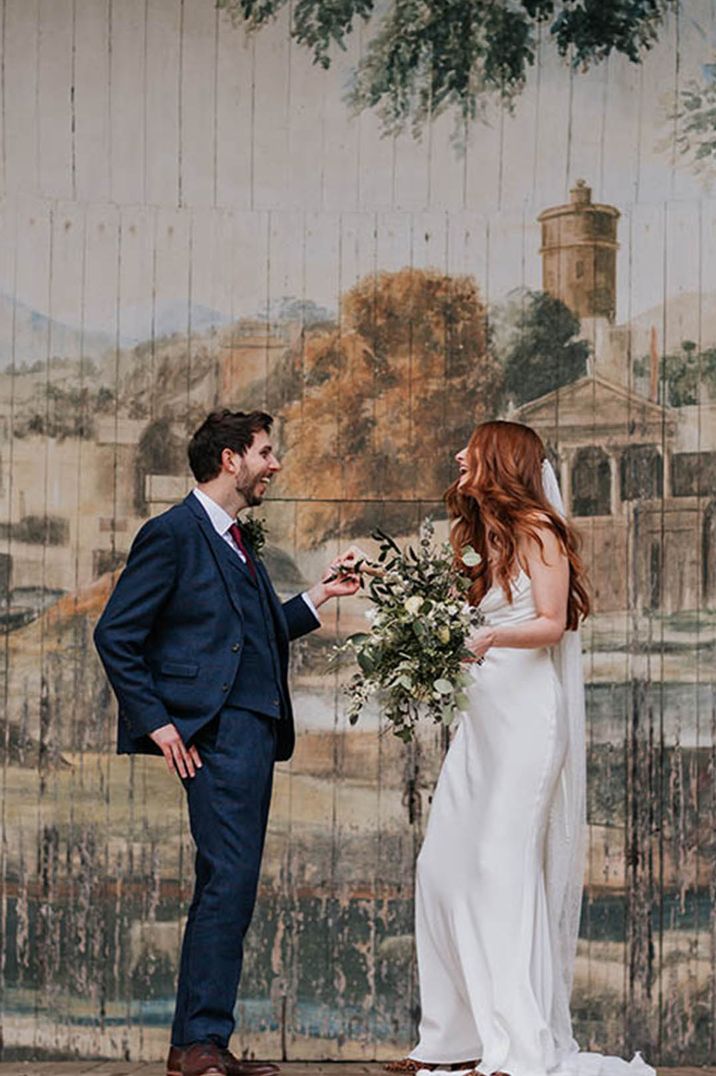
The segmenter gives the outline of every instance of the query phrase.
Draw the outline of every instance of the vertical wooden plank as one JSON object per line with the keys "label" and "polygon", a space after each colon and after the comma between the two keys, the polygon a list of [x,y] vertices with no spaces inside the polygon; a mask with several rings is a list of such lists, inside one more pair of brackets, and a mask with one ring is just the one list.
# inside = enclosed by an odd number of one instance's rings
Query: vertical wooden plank
{"label": "vertical wooden plank", "polygon": [[572,81],[572,116],[571,123],[572,137],[568,160],[565,166],[568,170],[567,179],[568,186],[572,187],[578,178],[584,178],[593,189],[593,200],[600,203],[603,199],[602,186],[602,144],[607,116],[607,105],[610,76],[610,61],[606,61],[585,72],[580,72]]}
{"label": "vertical wooden plank", "polygon": [[227,235],[222,232],[223,215],[209,208],[193,210],[191,221],[191,247],[190,251],[192,331],[189,353],[189,385],[186,433],[190,435],[209,409],[216,393],[217,345],[216,334],[224,319],[230,303],[228,292],[230,285],[230,275],[227,270],[231,263],[231,251]]}
{"label": "vertical wooden plank", "polygon": [[[93,559],[85,522],[88,513],[87,492],[92,499],[93,491],[88,480],[89,437],[92,419],[90,362],[85,355],[85,303],[87,244],[87,222],[84,210],[75,208],[74,214],[67,208],[64,225],[72,235],[72,247],[66,270],[72,281],[75,308],[73,320],[79,328],[78,354],[74,382],[76,405],[74,416],[75,436],[68,464],[74,495],[67,507],[71,515],[70,529],[73,552],[72,606],[69,645],[62,626],[58,626],[58,635],[65,645],[58,648],[62,659],[62,690],[65,706],[63,749],[73,760],[66,795],[68,799],[67,844],[67,919],[65,934],[75,954],[69,979],[66,1011],[71,1021],[79,995],[91,1000],[97,989],[90,958],[95,938],[96,914],[91,901],[93,854],[96,848],[96,831],[92,823],[88,824],[79,805],[85,794],[84,751],[91,743],[86,716],[96,675],[87,644],[88,624],[81,610],[80,586],[91,578],[83,577]],[[86,1038],[70,1025],[69,1032],[71,1047],[80,1052],[86,1047]]]}
{"label": "vertical wooden plank", "polygon": [[6,106],[7,90],[5,76],[6,28],[7,20],[7,4],[5,1],[0,12],[0,191],[5,198],[7,192],[7,181],[6,177],[7,169],[6,116]]}
{"label": "vertical wooden plank", "polygon": [[[290,207],[314,210],[322,205],[326,158],[330,153],[326,139],[326,112],[330,98],[340,91],[334,71],[318,71],[308,50],[291,41],[288,51],[286,155],[290,165],[290,181],[287,185],[283,199]],[[320,99],[314,104],[314,94],[319,82],[323,84]]]}
{"label": "vertical wooden plank", "polygon": [[218,15],[217,42],[217,65],[216,200],[219,205],[245,209],[253,204],[254,155],[253,130],[255,119],[254,85],[255,41],[240,29],[232,26],[226,13],[220,11]]}
{"label": "vertical wooden plank", "polygon": [[152,149],[147,155],[145,189],[147,203],[167,206],[181,204],[180,187],[181,183],[179,93],[182,10],[182,0],[147,0],[146,25],[147,54],[154,60],[161,55],[161,63],[152,62],[146,90],[146,145]]}
{"label": "vertical wooden plank", "polygon": [[[433,128],[428,126],[421,139],[415,139],[409,131],[395,138],[392,144],[392,162],[390,179],[389,204],[390,208],[397,211],[420,211],[425,209],[430,202],[431,192],[430,186],[431,174],[430,165],[433,147]],[[383,175],[382,180],[386,182],[387,176]]]}
{"label": "vertical wooden plank", "polygon": [[73,10],[71,0],[41,0],[38,12],[37,132],[38,140],[38,186],[43,195],[58,198],[66,198],[72,196],[71,90]]}
{"label": "vertical wooden plank", "polygon": [[[624,199],[624,191],[631,188],[630,197],[634,197],[638,184],[638,171],[641,133],[642,85],[642,66],[634,66],[624,57],[612,56],[609,61],[609,70],[603,130],[604,136],[597,190],[599,199],[609,204],[620,205]],[[621,231],[622,238],[625,232],[623,227]]]}
{"label": "vertical wooden plank", "polygon": [[[37,770],[37,822],[36,837],[38,898],[36,944],[40,955],[37,962],[39,975],[38,990],[39,1011],[35,1031],[37,1041],[58,1049],[55,985],[59,968],[59,942],[57,910],[55,904],[59,855],[59,832],[55,822],[56,810],[52,757],[56,747],[54,718],[47,653],[48,647],[46,622],[41,618],[38,645],[38,688],[33,708],[37,714],[39,744]],[[51,376],[52,335],[55,233],[56,214],[51,210],[43,217],[41,230],[36,229],[41,215],[36,216],[34,233],[40,240],[40,249],[33,250],[33,269],[37,255],[44,257],[47,283],[43,306],[47,313],[44,360],[42,364],[40,416],[48,423]],[[41,519],[48,519],[49,460],[49,437],[38,437],[37,486],[34,499]],[[38,571],[40,595],[44,599],[48,583],[48,530],[44,526]]]}
{"label": "vertical wooden plank", "polygon": [[[363,110],[357,118],[356,188],[356,208],[371,211],[384,210],[392,204],[393,185],[388,186],[385,177],[393,173],[395,147],[391,136],[384,136],[377,116],[371,111]],[[362,55],[368,39],[369,30],[361,24],[358,29],[358,54]]]}
{"label": "vertical wooden plank", "polygon": [[[651,104],[659,94],[671,111],[679,81],[679,65],[677,57],[677,40],[686,19],[677,16],[666,21],[657,56],[641,67],[641,82],[642,100],[640,140],[640,161],[638,199],[645,201],[654,201],[672,194],[675,175],[676,151],[674,140],[675,128],[662,115],[654,118]],[[650,150],[655,136],[666,143],[662,150],[662,159],[671,172],[670,189],[664,190],[664,177],[662,169],[649,168]]]}
{"label": "vertical wooden plank", "polygon": [[[567,66],[556,61],[552,43],[545,43],[545,63],[541,71],[540,94],[541,121],[538,130],[539,140],[536,147],[534,186],[536,204],[542,207],[566,200],[569,187],[577,177],[572,172],[571,153],[573,126],[572,77]],[[551,119],[546,122],[547,115]]]}
{"label": "vertical wooden plank", "polygon": [[376,428],[376,409],[374,379],[376,371],[366,373],[372,384],[365,399],[365,386],[360,371],[362,348],[367,347],[369,357],[375,353],[374,311],[370,316],[368,326],[363,325],[359,334],[354,311],[351,307],[351,296],[362,287],[377,287],[377,278],[379,270],[378,239],[379,224],[376,216],[369,213],[342,214],[340,228],[339,278],[341,293],[338,314],[339,339],[344,349],[349,370],[358,367],[352,378],[345,372],[344,377],[355,382],[352,407],[359,403],[366,425],[366,437],[364,443],[348,452],[342,452],[344,420],[350,417],[338,406],[333,419],[335,423],[335,461],[338,465],[340,478],[338,484],[340,498],[350,499],[365,494],[360,480],[356,481],[354,474],[356,453],[367,453],[375,460],[379,451],[379,438]]}
{"label": "vertical wooden plank", "polygon": [[266,284],[270,214],[238,211],[231,216],[231,257],[227,266],[231,286],[230,303],[231,324],[221,333],[220,350],[220,374],[216,391],[220,405],[246,409],[254,405],[254,397],[249,397],[249,386],[253,386],[256,405],[262,401],[261,375],[265,367],[265,352],[268,345],[265,323],[266,299]]}
{"label": "vertical wooden plank", "polygon": [[[10,635],[6,623],[3,627],[2,652],[0,659],[3,732],[2,771],[2,788],[0,794],[0,928],[3,942],[0,952],[0,1029],[5,1042],[11,980],[8,969],[15,965],[22,929],[16,934],[13,953],[8,928],[12,917],[19,926],[23,921],[18,913],[20,862],[17,853],[17,827],[12,816],[10,792],[12,778],[9,747],[11,731],[9,686],[10,682]],[[10,296],[9,331],[3,338],[6,370],[2,377],[4,421],[2,455],[2,518],[12,521],[14,463],[15,341],[15,298],[16,293],[17,225],[15,212],[7,210],[7,202],[0,216],[1,235],[0,250],[1,278]],[[4,589],[2,609],[5,614],[9,611],[11,600],[12,531],[9,526],[1,548],[8,570],[8,577]],[[9,878],[14,880],[14,901],[9,897]]]}
{"label": "vertical wooden plank", "polygon": [[[396,150],[394,136],[384,135],[378,118],[371,112],[362,111],[357,118],[358,130],[358,146],[356,159],[357,177],[356,181],[357,199],[357,208],[366,211],[385,211],[392,206],[396,184],[394,178],[395,156]],[[387,181],[389,175],[391,180]]]}
{"label": "vertical wooden plank", "polygon": [[12,93],[5,98],[5,119],[6,183],[8,192],[26,192],[37,191],[39,181],[37,151],[37,105],[36,98],[39,0],[31,0],[27,3],[11,0],[5,6],[4,63],[5,87],[12,87]]}
{"label": "vertical wooden plank", "polygon": [[74,0],[74,108],[73,112],[74,180],[73,194],[81,201],[107,201],[110,196],[109,49],[109,0]]}
{"label": "vertical wooden plank", "polygon": [[199,229],[200,236],[206,230],[208,240],[204,245],[207,261],[195,284],[195,297],[204,326],[202,330],[203,342],[201,346],[206,360],[213,368],[213,375],[208,385],[204,380],[204,406],[209,409],[223,403],[220,399],[222,360],[222,341],[233,319],[232,261],[235,255],[232,239],[234,223],[231,211],[223,209],[205,214],[204,222]]}
{"label": "vertical wooden plank", "polygon": [[[709,851],[708,831],[714,818],[714,749],[716,738],[713,703],[713,669],[702,645],[707,635],[713,601],[709,583],[713,578],[714,548],[707,540],[711,533],[715,499],[713,484],[705,479],[704,471],[699,467],[697,502],[700,527],[693,539],[700,544],[701,584],[699,595],[695,682],[697,694],[695,741],[698,771],[693,797],[693,807],[698,833],[696,864],[699,893],[699,912],[695,921],[695,958],[698,963],[704,998],[701,1008],[710,1018],[716,1011],[716,950],[712,909],[716,900],[716,864]],[[716,217],[713,204],[706,201],[700,204],[701,226],[699,269],[700,318],[698,344],[700,353],[713,347],[712,311],[708,298],[716,285],[716,251],[713,244],[716,234]],[[701,385],[695,418],[692,424],[690,449],[713,451],[716,440],[716,424],[709,394]],[[712,1023],[710,1033],[699,1045],[708,1052],[714,1048],[714,1031]],[[704,364],[702,360],[700,381],[704,380]]]}
{"label": "vertical wooden plank", "polygon": [[[323,124],[320,205],[330,212],[343,212],[355,210],[359,203],[359,171],[361,119],[351,114],[348,109],[341,89],[346,68],[354,69],[360,53],[361,30],[357,27],[348,39],[345,58],[335,64],[331,73],[326,73],[322,97],[322,120]],[[308,86],[306,92],[306,101],[310,100]],[[314,93],[314,81],[310,87],[310,93]]]}
{"label": "vertical wooden plank", "polygon": [[468,141],[464,125],[451,112],[434,119],[429,139],[428,160],[427,196],[426,204],[429,208],[448,211],[454,215],[465,207],[465,191],[464,187]]}
{"label": "vertical wooden plank", "polygon": [[182,65],[180,74],[182,171],[182,198],[184,203],[191,205],[210,205],[216,203],[217,177],[217,146],[216,57],[219,14],[211,4],[186,3],[182,23]]}
{"label": "vertical wooden plank", "polygon": [[[102,368],[102,381],[107,390],[107,409],[98,423],[96,455],[105,478],[107,493],[103,499],[104,519],[95,519],[96,547],[103,551],[98,557],[97,570],[104,572],[119,564],[118,550],[121,546],[122,536],[118,526],[122,465],[119,430],[119,307],[121,303],[120,284],[123,248],[121,218],[114,209],[99,206],[88,209],[86,228],[85,281],[85,309],[104,327],[111,342]],[[127,1054],[131,1024],[131,996],[123,965],[127,911],[124,893],[128,863],[127,846],[128,834],[126,828],[118,841],[103,840],[92,873],[100,872],[107,881],[100,902],[100,911],[96,927],[99,965],[94,990],[99,1018],[97,1031],[100,1042],[112,1037],[104,1017],[119,1015],[122,1021],[112,1047]],[[97,815],[104,834],[115,832],[113,789],[115,774],[121,781],[122,772],[110,755],[114,737],[114,713],[110,703],[107,707],[98,741],[101,747],[93,759],[99,809]],[[120,802],[134,802],[133,780],[128,789],[120,787]],[[98,887],[99,878],[93,877],[89,884]]]}
{"label": "vertical wooden plank", "polygon": [[[688,1055],[684,1047],[694,1036],[699,1004],[698,968],[693,959],[693,947],[687,943],[690,922],[698,921],[697,851],[699,842],[694,823],[698,815],[691,810],[694,785],[698,784],[698,759],[693,749],[699,712],[698,652],[689,646],[675,663],[668,661],[668,647],[680,622],[673,614],[684,608],[692,609],[698,626],[702,569],[699,540],[703,525],[698,498],[676,498],[681,490],[673,488],[673,461],[676,447],[667,440],[665,446],[665,509],[663,555],[665,581],[664,610],[668,617],[665,638],[664,676],[667,690],[678,690],[684,704],[668,707],[666,718],[667,758],[665,877],[666,899],[665,928],[669,967],[665,969],[664,1014],[665,1033],[673,1060],[683,1062]],[[669,208],[667,244],[669,281],[665,350],[672,363],[700,350],[702,313],[699,298],[702,292],[702,215],[700,205],[692,202],[673,202]],[[676,410],[681,429],[698,423],[698,415],[693,413],[700,394],[696,388],[692,406],[688,406],[688,388],[676,385],[664,394]]]}
{"label": "vertical wooden plank", "polygon": [[[72,392],[68,392],[67,373],[77,366],[77,347],[62,337],[61,322],[81,323],[82,279],[74,270],[82,258],[84,241],[82,216],[71,203],[58,203],[53,211],[50,261],[51,287],[48,304],[48,354],[44,391],[45,478],[42,517],[45,522],[42,569],[43,585],[50,591],[71,588],[69,547],[76,542],[68,502],[74,486],[75,471],[70,446],[75,431],[71,413]],[[73,843],[72,809],[66,798],[67,787],[60,758],[71,737],[75,706],[73,678],[66,675],[68,663],[62,625],[43,616],[40,622],[43,663],[40,700],[41,712],[41,741],[44,726],[46,779],[41,765],[40,787],[46,784],[48,796],[46,818],[41,808],[42,836],[40,857],[40,885],[48,887],[48,908],[40,911],[44,929],[37,942],[49,952],[46,1010],[44,1020],[51,1050],[67,1050],[74,1037],[65,1020],[68,1007],[67,988],[67,967],[63,959],[63,942],[73,917],[65,895],[67,886],[66,865]],[[51,533],[50,520],[59,533]]]}
{"label": "vertical wooden plank", "polygon": [[465,203],[468,209],[485,214],[498,204],[501,185],[501,143],[499,115],[494,123],[495,117],[491,115],[491,124],[476,124],[470,133],[466,164],[464,188],[465,192]]}
{"label": "vertical wooden plank", "polygon": [[255,119],[252,126],[253,188],[252,209],[279,209],[286,205],[289,188],[290,168],[287,155],[288,113],[290,107],[291,91],[289,78],[291,47],[288,10],[284,7],[274,23],[266,27],[255,39],[255,62],[252,69],[253,79],[252,94]]}
{"label": "vertical wooden plank", "polygon": [[[330,785],[326,790],[330,797],[330,844],[325,882],[325,894],[329,901],[326,933],[329,967],[333,969],[333,998],[327,1013],[339,1027],[329,1037],[336,1040],[333,1049],[339,1057],[364,1057],[365,1030],[362,1026],[352,1038],[358,1041],[342,1043],[348,1024],[347,1013],[371,988],[370,957],[365,948],[371,933],[371,901],[356,901],[356,872],[364,879],[364,864],[352,871],[349,863],[357,858],[348,851],[355,830],[355,793],[351,796],[345,777],[351,768],[351,741],[342,719],[342,702],[335,675],[328,680],[322,702],[331,715],[332,761]],[[346,437],[340,397],[334,394],[336,429],[335,448],[337,465],[343,471],[341,484],[325,492],[345,498],[347,471],[350,466],[351,447]],[[345,546],[348,532],[346,506],[339,504],[328,508],[334,519],[331,538],[322,542],[321,555],[324,563],[330,562]],[[334,217],[325,222],[333,224],[323,237],[324,256],[329,266],[328,280],[341,281],[339,234]],[[326,609],[323,618],[325,633],[331,641],[339,641],[345,634],[345,603],[339,600]],[[304,265],[308,263],[315,248],[317,236],[307,237]],[[302,427],[303,435],[310,437],[313,423],[310,414],[306,412]],[[299,951],[297,957],[300,962],[306,961]],[[331,994],[324,988],[326,1001]]]}
{"label": "vertical wooden plank", "polygon": [[145,153],[148,149],[144,127],[145,119],[144,95],[147,82],[145,67],[145,0],[124,0],[120,3],[111,2],[109,29],[111,48],[111,66],[109,132],[111,160],[111,178],[110,201],[121,203],[138,203],[144,200]]}

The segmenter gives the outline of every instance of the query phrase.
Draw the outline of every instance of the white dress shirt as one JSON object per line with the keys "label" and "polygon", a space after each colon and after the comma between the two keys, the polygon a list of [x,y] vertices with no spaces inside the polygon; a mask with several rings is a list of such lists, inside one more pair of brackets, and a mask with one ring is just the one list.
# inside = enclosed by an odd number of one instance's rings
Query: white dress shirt
{"label": "white dress shirt", "polygon": [[[246,564],[246,558],[235,542],[230,532],[230,527],[237,521],[209,496],[196,487],[193,492],[206,512],[212,525],[217,533]],[[301,596],[315,616],[317,620],[320,620],[315,606],[309,595],[305,591]]]}

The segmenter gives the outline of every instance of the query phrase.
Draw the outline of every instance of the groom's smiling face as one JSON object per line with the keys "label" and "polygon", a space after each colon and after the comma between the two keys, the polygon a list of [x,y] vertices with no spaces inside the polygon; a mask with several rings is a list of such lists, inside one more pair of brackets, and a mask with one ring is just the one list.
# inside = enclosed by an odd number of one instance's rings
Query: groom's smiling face
{"label": "groom's smiling face", "polygon": [[235,454],[234,458],[237,468],[235,475],[235,490],[245,501],[247,507],[254,507],[261,504],[274,474],[281,470],[281,465],[274,452],[270,437],[266,431],[260,430],[254,436],[252,443],[243,456]]}

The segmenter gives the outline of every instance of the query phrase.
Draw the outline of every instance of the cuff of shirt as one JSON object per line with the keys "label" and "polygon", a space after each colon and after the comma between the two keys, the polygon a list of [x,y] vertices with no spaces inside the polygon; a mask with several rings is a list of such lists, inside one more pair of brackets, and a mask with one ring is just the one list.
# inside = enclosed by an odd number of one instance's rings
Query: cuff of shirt
{"label": "cuff of shirt", "polygon": [[313,614],[320,625],[321,622],[320,617],[314,603],[307,592],[304,592],[300,595]]}

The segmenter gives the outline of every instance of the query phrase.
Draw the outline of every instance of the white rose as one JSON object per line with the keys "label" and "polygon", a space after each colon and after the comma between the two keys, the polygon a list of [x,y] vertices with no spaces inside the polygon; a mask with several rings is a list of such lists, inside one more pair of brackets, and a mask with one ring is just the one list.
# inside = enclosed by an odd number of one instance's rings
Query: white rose
{"label": "white rose", "polygon": [[414,616],[418,614],[422,606],[423,602],[422,598],[417,595],[413,595],[404,602],[404,607],[408,613]]}

